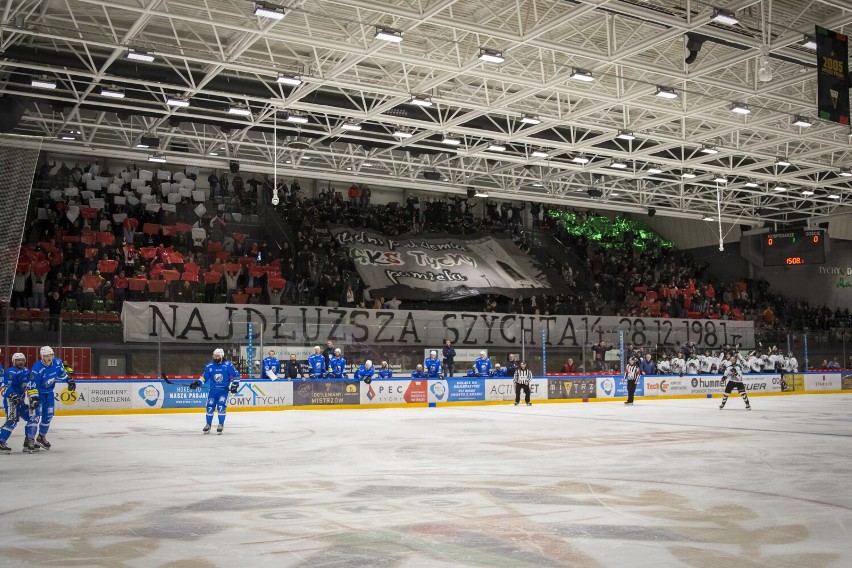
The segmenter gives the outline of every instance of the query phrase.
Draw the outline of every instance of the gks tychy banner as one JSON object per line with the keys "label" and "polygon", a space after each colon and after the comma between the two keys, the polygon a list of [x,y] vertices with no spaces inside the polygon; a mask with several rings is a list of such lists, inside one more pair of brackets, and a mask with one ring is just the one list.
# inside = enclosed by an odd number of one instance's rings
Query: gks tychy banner
{"label": "gks tychy banner", "polygon": [[337,226],[329,230],[338,243],[346,248],[362,280],[374,291],[382,291],[386,297],[395,296],[400,299],[453,299],[482,294],[500,294],[512,297],[525,297],[553,289],[553,284],[529,258],[523,255],[510,239],[487,236],[411,236],[387,237],[373,231]]}

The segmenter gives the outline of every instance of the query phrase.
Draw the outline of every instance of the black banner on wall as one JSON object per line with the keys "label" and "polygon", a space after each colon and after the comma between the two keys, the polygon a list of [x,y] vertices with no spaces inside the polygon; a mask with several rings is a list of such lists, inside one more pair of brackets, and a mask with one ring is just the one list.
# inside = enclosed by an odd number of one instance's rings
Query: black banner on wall
{"label": "black banner on wall", "polygon": [[816,26],[818,89],[819,118],[845,125],[849,125],[849,113],[850,109],[848,67],[848,40],[847,36]]}

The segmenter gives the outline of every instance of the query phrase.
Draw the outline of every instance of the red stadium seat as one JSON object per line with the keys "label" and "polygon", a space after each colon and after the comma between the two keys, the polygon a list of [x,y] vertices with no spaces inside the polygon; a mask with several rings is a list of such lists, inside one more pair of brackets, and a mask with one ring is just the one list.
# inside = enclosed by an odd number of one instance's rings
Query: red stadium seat
{"label": "red stadium seat", "polygon": [[248,301],[249,295],[244,293],[234,293],[231,298],[231,303],[238,304],[246,304]]}

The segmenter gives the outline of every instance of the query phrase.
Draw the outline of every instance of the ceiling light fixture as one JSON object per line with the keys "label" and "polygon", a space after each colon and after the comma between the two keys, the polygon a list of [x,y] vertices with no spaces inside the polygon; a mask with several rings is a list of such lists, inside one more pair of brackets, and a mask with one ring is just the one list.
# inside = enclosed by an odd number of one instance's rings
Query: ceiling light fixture
{"label": "ceiling light fixture", "polygon": [[577,155],[572,158],[572,162],[579,164],[586,164],[590,162],[590,160],[586,155],[582,154],[578,155]]}
{"label": "ceiling light fixture", "polygon": [[646,171],[650,174],[659,174],[663,172],[662,168],[660,166],[654,165],[650,165]]}
{"label": "ceiling light fixture", "polygon": [[169,96],[166,99],[166,103],[168,106],[181,107],[187,107],[191,105],[189,99],[183,97]]}
{"label": "ceiling light fixture", "polygon": [[656,96],[669,99],[674,99],[678,97],[678,93],[674,89],[666,87],[660,86],[656,86]]}
{"label": "ceiling light fixture", "polygon": [[534,187],[542,187],[543,185],[542,183],[537,181],[531,185]]}
{"label": "ceiling light fixture", "polygon": [[125,59],[147,62],[153,62],[155,58],[153,54],[148,52],[142,51],[138,51],[134,49],[128,49],[125,55]]}
{"label": "ceiling light fixture", "polygon": [[815,194],[814,190],[804,189],[800,193],[804,196],[811,196]]}
{"label": "ceiling light fixture", "polygon": [[218,153],[216,152],[209,152],[208,156],[214,157],[218,156]]}
{"label": "ceiling light fixture", "polygon": [[308,117],[299,113],[291,112],[287,113],[285,121],[289,122],[303,124],[307,123],[309,121]]}
{"label": "ceiling light fixture", "polygon": [[634,133],[632,131],[624,130],[620,130],[617,135],[617,138],[623,140],[633,140],[636,138]]}
{"label": "ceiling light fixture", "polygon": [[166,162],[166,158],[164,154],[160,153],[156,153],[154,154],[150,154],[148,157],[148,161],[151,162],[160,163],[164,163]]}
{"label": "ceiling light fixture", "polygon": [[56,89],[57,85],[56,81],[44,75],[37,77],[33,77],[31,80],[31,86],[34,87],[46,89]]}
{"label": "ceiling light fixture", "polygon": [[101,96],[112,98],[117,98],[121,99],[125,97],[125,93],[124,89],[116,86],[105,86],[100,88],[100,92]]}
{"label": "ceiling light fixture", "polygon": [[393,136],[398,138],[405,139],[410,138],[414,135],[409,131],[404,129],[396,129],[393,134]]}
{"label": "ceiling light fixture", "polygon": [[618,169],[625,169],[629,166],[628,165],[625,161],[616,159],[615,158],[610,165],[611,168]]}
{"label": "ceiling light fixture", "polygon": [[298,76],[279,73],[276,80],[277,83],[282,84],[293,86],[297,86],[303,83],[302,79]]}
{"label": "ceiling light fixture", "polygon": [[840,170],[839,175],[842,177],[852,177],[852,171],[848,168],[844,168]]}
{"label": "ceiling light fixture", "polygon": [[702,216],[702,220],[705,221],[713,221],[714,219],[714,218],[706,214]]}
{"label": "ceiling light fixture", "polygon": [[443,135],[441,142],[447,145],[457,146],[461,145],[461,139],[457,137],[450,135]]}
{"label": "ceiling light fixture", "polygon": [[385,27],[377,27],[376,32],[374,37],[379,40],[397,43],[401,42],[403,39],[403,32],[397,29]]}
{"label": "ceiling light fixture", "polygon": [[528,114],[524,114],[521,119],[521,122],[525,124],[537,125],[541,123],[541,119],[536,115]]}
{"label": "ceiling light fixture", "polygon": [[739,21],[734,12],[720,8],[714,8],[713,15],[712,13],[711,21],[722,24],[730,26],[736,25]]}
{"label": "ceiling light fixture", "polygon": [[412,95],[412,96],[409,102],[414,105],[425,107],[430,107],[433,103],[430,96],[425,95]]}
{"label": "ceiling light fixture", "polygon": [[270,18],[279,20],[284,18],[285,13],[283,7],[273,5],[266,2],[256,2],[254,12],[255,16]]}
{"label": "ceiling light fixture", "polygon": [[491,142],[487,148],[488,150],[498,152],[503,152],[506,150],[506,146],[504,144],[496,142]]}
{"label": "ceiling light fixture", "polygon": [[738,114],[743,114],[743,115],[751,113],[750,106],[744,103],[737,102],[733,102],[731,108],[731,112]]}
{"label": "ceiling light fixture", "polygon": [[68,141],[72,141],[77,139],[74,136],[70,135],[62,135],[61,138],[61,140]]}
{"label": "ceiling light fixture", "polygon": [[839,194],[835,194],[833,193],[826,196],[830,199],[840,199],[841,196]]}
{"label": "ceiling light fixture", "polygon": [[503,63],[505,60],[501,51],[480,47],[479,50],[479,59],[487,62],[496,63]]}
{"label": "ceiling light fixture", "polygon": [[728,183],[728,179],[727,176],[721,174],[717,174],[719,175],[714,176],[713,181],[717,183],[726,184]]}
{"label": "ceiling light fixture", "polygon": [[812,125],[811,121],[804,117],[800,115],[796,115],[793,119],[792,124],[799,127],[806,128]]}
{"label": "ceiling light fixture", "polygon": [[689,170],[687,170],[682,172],[681,177],[687,179],[692,179],[696,177],[696,175],[693,171]]}
{"label": "ceiling light fixture", "polygon": [[477,190],[474,197],[487,198],[489,197],[488,193],[484,190]]}
{"label": "ceiling light fixture", "polygon": [[542,149],[537,149],[537,150],[532,151],[531,156],[537,158],[545,158],[549,157],[549,153],[546,151]]}
{"label": "ceiling light fixture", "polygon": [[805,34],[803,40],[801,44],[804,48],[812,50],[817,50],[817,44],[815,38],[812,36]]}
{"label": "ceiling light fixture", "polygon": [[781,183],[775,185],[772,189],[772,191],[777,192],[785,192],[789,190],[789,187]]}
{"label": "ceiling light fixture", "polygon": [[362,127],[361,123],[354,121],[348,120],[343,122],[340,126],[342,130],[357,131],[361,131]]}
{"label": "ceiling light fixture", "polygon": [[719,153],[719,150],[714,146],[702,145],[701,152],[705,154],[715,154]]}
{"label": "ceiling light fixture", "polygon": [[235,104],[228,107],[228,113],[231,114],[241,116],[247,116],[251,115],[251,110],[247,105],[241,104]]}
{"label": "ceiling light fixture", "polygon": [[573,69],[569,77],[570,79],[587,82],[593,82],[595,79],[592,72],[584,70],[578,69]]}
{"label": "ceiling light fixture", "polygon": [[744,187],[752,188],[756,188],[760,186],[759,185],[756,181],[750,180],[749,180],[744,183]]}
{"label": "ceiling light fixture", "polygon": [[791,165],[791,161],[790,163],[787,158],[778,157],[776,160],[775,165],[782,167],[786,167]]}
{"label": "ceiling light fixture", "polygon": [[375,164],[371,162],[366,161],[362,163],[362,167],[374,167],[375,165]]}

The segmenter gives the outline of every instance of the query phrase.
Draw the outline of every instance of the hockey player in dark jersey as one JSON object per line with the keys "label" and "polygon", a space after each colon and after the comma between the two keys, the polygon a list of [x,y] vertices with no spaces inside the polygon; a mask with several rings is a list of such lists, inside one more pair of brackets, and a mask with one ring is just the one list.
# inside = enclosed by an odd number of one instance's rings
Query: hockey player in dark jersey
{"label": "hockey player in dark jersey", "polygon": [[719,409],[724,409],[730,393],[736,388],[744,401],[746,410],[751,410],[750,403],[744,386],[742,368],[738,361],[736,355],[729,358],[729,364],[724,372],[723,380],[726,384],[722,400]]}

